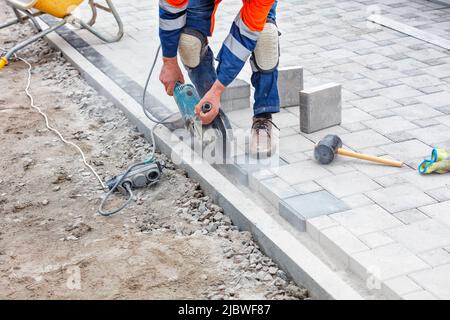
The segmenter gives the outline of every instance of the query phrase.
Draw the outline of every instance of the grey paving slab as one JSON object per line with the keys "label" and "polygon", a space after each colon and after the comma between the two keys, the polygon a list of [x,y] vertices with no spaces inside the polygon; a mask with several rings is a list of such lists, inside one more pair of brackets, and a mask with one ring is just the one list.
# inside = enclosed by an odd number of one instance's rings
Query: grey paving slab
{"label": "grey paving slab", "polygon": [[384,280],[409,274],[413,272],[429,268],[429,265],[412,253],[402,245],[397,243],[387,245],[375,248],[369,251],[366,251],[354,254],[351,258],[350,265],[352,269],[365,279],[373,275],[371,274],[367,274],[367,270],[376,270],[376,275],[380,280]]}
{"label": "grey paving slab", "polygon": [[260,181],[259,192],[268,200],[274,205],[278,205],[280,199],[291,197],[299,194],[297,191],[284,181],[278,177],[272,177],[270,178],[264,179]]}
{"label": "grey paving slab", "polygon": [[364,207],[373,204],[374,202],[365,195],[363,194],[355,194],[353,195],[347,196],[342,198],[341,200],[345,202],[349,207],[353,209],[361,207]]}
{"label": "grey paving slab", "polygon": [[359,172],[350,172],[317,180],[317,183],[334,195],[339,198],[378,189],[382,187],[367,176]]}
{"label": "grey paving slab", "polygon": [[444,249],[442,248],[436,248],[438,249],[434,249],[418,254],[418,256],[428,264],[433,267],[436,267],[441,265],[450,264],[450,253]]}
{"label": "grey paving slab", "polygon": [[341,138],[344,144],[350,147],[355,150],[366,148],[379,146],[391,143],[391,141],[382,135],[378,133],[373,130],[369,129],[370,130],[365,130],[351,133],[347,134],[341,135]]}
{"label": "grey paving slab", "polygon": [[415,253],[419,253],[431,250],[432,249],[441,248],[450,245],[450,228],[433,219],[428,219],[420,221],[414,223],[384,231],[390,236],[397,241],[402,244],[411,251]]}
{"label": "grey paving slab", "polygon": [[348,209],[347,205],[326,191],[319,191],[303,195],[299,195],[281,200],[279,204],[279,209],[280,215],[290,222],[290,223],[301,231],[306,231],[306,220],[323,215],[327,215],[333,213],[343,211]]}
{"label": "grey paving slab", "polygon": [[388,154],[395,158],[403,160],[403,161],[416,158],[428,157],[431,153],[431,147],[418,140],[414,139],[397,143],[381,146],[379,147],[383,150]]}
{"label": "grey paving slab", "polygon": [[291,67],[282,67],[279,69],[278,82],[278,87],[280,98],[280,106],[283,107],[299,106],[300,102],[298,92],[303,90],[304,86],[303,81],[303,68],[299,66],[295,66]]}
{"label": "grey paving slab", "polygon": [[439,92],[428,95],[424,95],[416,98],[418,100],[423,103],[434,107],[442,107],[448,105],[450,100],[450,93],[448,92],[442,91],[444,92]]}
{"label": "grey paving slab", "polygon": [[349,261],[349,257],[350,255],[369,250],[369,247],[345,228],[341,226],[334,226],[322,230],[319,237],[319,242],[322,247],[326,250],[334,255],[338,259],[342,261],[347,268]]}
{"label": "grey paving slab", "polygon": [[449,200],[450,200],[450,186],[446,186],[442,187],[434,188],[433,189],[426,191],[426,193],[438,201],[443,202]]}
{"label": "grey paving slab", "polygon": [[403,184],[368,192],[365,194],[372,200],[388,211],[392,213],[396,213],[402,211],[415,208],[429,204],[437,202],[432,198],[427,195],[419,189],[408,184]]}
{"label": "grey paving slab", "polygon": [[318,179],[326,177],[331,175],[331,173],[318,163],[309,160],[287,165],[276,169],[274,173],[290,185],[296,185],[300,183]]}
{"label": "grey paving slab", "polygon": [[401,211],[393,214],[394,216],[405,224],[410,224],[419,221],[429,219],[429,217],[424,214],[417,209],[408,209],[410,210]]}
{"label": "grey paving slab", "polygon": [[280,154],[282,155],[299,152],[311,150],[314,148],[314,143],[304,137],[300,135],[295,135],[291,136],[285,137],[280,138],[280,145],[279,150],[280,148]]}
{"label": "grey paving slab", "polygon": [[445,299],[446,300],[450,299],[450,277],[447,276],[450,272],[450,264],[442,266],[428,270],[426,270],[412,274],[411,278],[415,281],[421,286],[430,292],[435,296],[441,299]]}
{"label": "grey paving slab", "polygon": [[425,128],[415,129],[408,132],[413,135],[413,136],[425,143],[431,146],[434,146],[439,143],[447,141],[450,135],[450,128],[444,125],[437,125]]}
{"label": "grey paving slab", "polygon": [[394,132],[408,130],[418,128],[418,127],[409,121],[399,116],[389,117],[380,119],[364,121],[363,123],[368,127],[382,134],[386,134]]}
{"label": "grey paving slab", "polygon": [[315,132],[330,127],[335,126],[340,124],[342,120],[342,103],[341,84],[332,83],[311,88],[300,91],[300,127],[302,132],[309,133]]}
{"label": "grey paving slab", "polygon": [[444,187],[449,185],[450,183],[447,176],[443,175],[420,175],[416,170],[411,170],[411,171],[404,173],[388,176],[377,178],[375,178],[376,181],[384,186],[391,186],[397,183],[406,184],[424,191],[426,192],[440,187]]}
{"label": "grey paving slab", "polygon": [[384,96],[395,101],[404,98],[418,97],[423,95],[423,93],[406,85],[397,85],[399,86],[395,86],[376,90],[373,90],[378,94]]}
{"label": "grey paving slab", "polygon": [[344,124],[357,122],[374,119],[374,117],[368,113],[361,110],[357,108],[346,108],[342,110],[342,117],[343,121],[342,121]]}
{"label": "grey paving slab", "polygon": [[374,232],[362,235],[358,237],[364,243],[371,249],[383,246],[394,243],[395,241],[385,233],[381,231],[376,231],[378,232]]}
{"label": "grey paving slab", "polygon": [[[351,165],[357,170],[362,173],[372,178],[382,177],[383,176],[387,176],[404,172],[409,172],[413,170],[406,166],[401,167],[401,168],[374,163],[367,161],[354,160]],[[402,157],[397,158],[395,157],[386,156],[382,149],[377,152],[373,149],[362,150],[362,152],[373,155],[380,156],[387,159],[395,159],[399,161],[405,161]]]}
{"label": "grey paving slab", "polygon": [[401,222],[385,210],[377,205],[369,205],[371,206],[362,207],[348,211],[330,215],[330,217],[346,228],[354,234],[358,236],[404,225]]}
{"label": "grey paving slab", "polygon": [[420,211],[424,213],[428,216],[450,227],[450,201],[445,201],[443,202],[434,204],[422,207],[419,208]]}

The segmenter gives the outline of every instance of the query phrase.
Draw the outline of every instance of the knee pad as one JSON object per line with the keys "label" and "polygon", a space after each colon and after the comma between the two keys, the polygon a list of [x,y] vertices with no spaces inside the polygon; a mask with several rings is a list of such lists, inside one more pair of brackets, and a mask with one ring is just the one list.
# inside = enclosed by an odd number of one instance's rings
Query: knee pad
{"label": "knee pad", "polygon": [[182,61],[185,66],[189,68],[196,68],[200,63],[207,50],[207,39],[199,32],[193,29],[185,28],[182,32],[180,37],[178,50]]}
{"label": "knee pad", "polygon": [[256,48],[252,54],[252,67],[256,68],[257,71],[264,72],[268,73],[274,71],[278,67],[279,61],[280,52],[279,47],[279,33],[276,24],[271,22],[267,22],[264,27],[257,42]]}

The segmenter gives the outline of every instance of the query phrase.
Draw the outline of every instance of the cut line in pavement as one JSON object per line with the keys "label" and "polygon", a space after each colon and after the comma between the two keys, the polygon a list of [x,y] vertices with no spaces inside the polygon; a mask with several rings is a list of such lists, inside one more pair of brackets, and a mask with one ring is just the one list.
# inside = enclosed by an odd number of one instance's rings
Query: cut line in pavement
{"label": "cut line in pavement", "polygon": [[386,17],[379,15],[372,15],[367,18],[367,20],[372,22],[386,27],[399,32],[435,45],[450,51],[450,41],[446,39],[428,32],[419,29]]}

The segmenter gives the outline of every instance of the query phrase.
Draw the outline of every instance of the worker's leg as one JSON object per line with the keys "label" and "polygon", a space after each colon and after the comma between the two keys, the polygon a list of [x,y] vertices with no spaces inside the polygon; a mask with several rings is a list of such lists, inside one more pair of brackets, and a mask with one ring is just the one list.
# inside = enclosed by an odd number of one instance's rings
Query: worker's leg
{"label": "worker's leg", "polygon": [[[261,114],[276,113],[280,111],[280,102],[277,84],[278,78],[278,57],[279,53],[278,38],[278,31],[276,27],[276,12],[277,2],[275,2],[270,11],[267,20],[266,26],[264,31],[265,35],[261,34],[257,47],[251,59],[251,61],[253,72],[251,79],[252,84],[255,89],[254,96],[254,115],[256,116]],[[262,43],[264,41],[264,46],[258,45]],[[267,25],[268,22],[272,25]]]}
{"label": "worker's leg", "polygon": [[214,28],[214,17],[215,11],[220,1],[218,0],[190,0],[187,9],[187,16],[186,27],[181,37],[179,47],[180,55],[192,82],[196,87],[198,92],[201,97],[209,90],[217,78],[214,63],[214,55],[208,44],[207,37],[211,36]]}

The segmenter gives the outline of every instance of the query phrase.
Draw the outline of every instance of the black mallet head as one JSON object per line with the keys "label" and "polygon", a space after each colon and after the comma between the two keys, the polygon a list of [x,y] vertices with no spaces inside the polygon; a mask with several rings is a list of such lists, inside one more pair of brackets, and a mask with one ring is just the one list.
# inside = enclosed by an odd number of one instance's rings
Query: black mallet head
{"label": "black mallet head", "polygon": [[314,156],[317,161],[322,164],[327,164],[331,163],[334,159],[338,148],[342,148],[342,140],[336,135],[326,135],[323,139],[319,141],[314,150]]}

